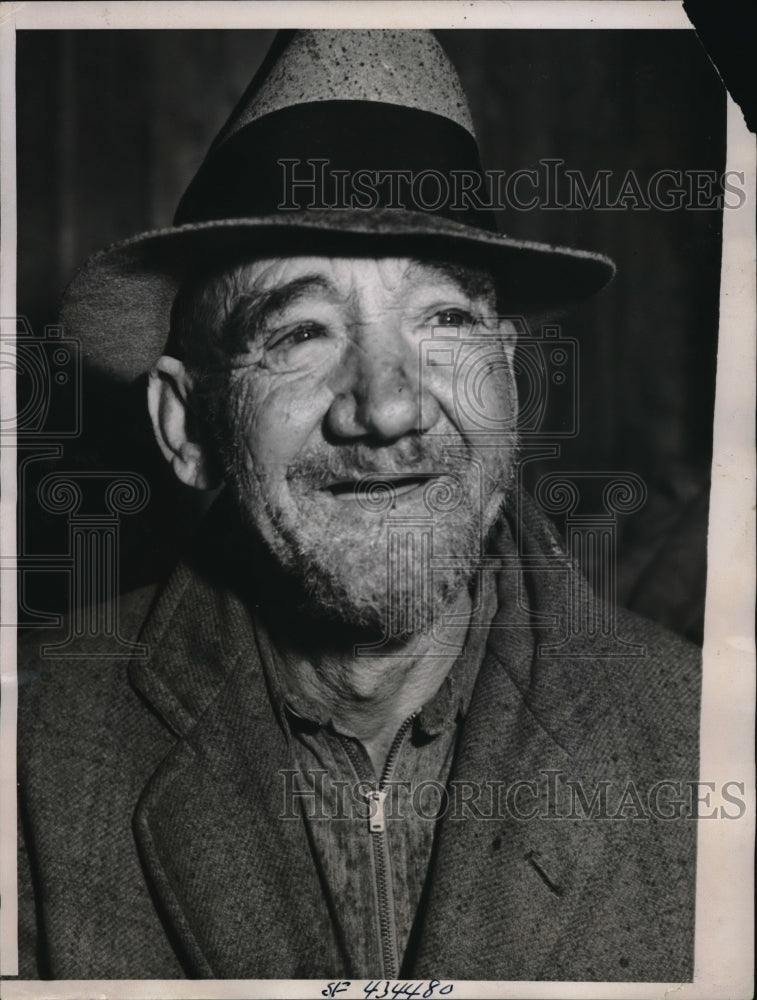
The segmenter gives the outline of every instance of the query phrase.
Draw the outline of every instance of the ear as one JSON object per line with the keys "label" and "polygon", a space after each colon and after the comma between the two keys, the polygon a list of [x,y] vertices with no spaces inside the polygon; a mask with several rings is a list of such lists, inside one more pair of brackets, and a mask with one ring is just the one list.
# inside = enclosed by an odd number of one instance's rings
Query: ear
{"label": "ear", "polygon": [[192,379],[181,361],[169,356],[162,356],[151,370],[148,380],[148,407],[156,439],[163,454],[179,480],[186,485],[199,490],[210,490],[220,485],[220,478],[214,471],[215,464],[203,443],[189,435],[193,423],[189,420],[188,400],[192,387]]}
{"label": "ear", "polygon": [[517,329],[511,320],[502,318],[499,324],[499,333],[504,353],[507,360],[509,379],[509,388],[513,409],[516,419],[519,412],[518,388],[515,373],[515,354],[517,343]]}
{"label": "ear", "polygon": [[499,321],[499,333],[505,353],[512,368],[514,361],[514,357],[517,341],[517,331],[515,326],[511,320],[504,318]]}

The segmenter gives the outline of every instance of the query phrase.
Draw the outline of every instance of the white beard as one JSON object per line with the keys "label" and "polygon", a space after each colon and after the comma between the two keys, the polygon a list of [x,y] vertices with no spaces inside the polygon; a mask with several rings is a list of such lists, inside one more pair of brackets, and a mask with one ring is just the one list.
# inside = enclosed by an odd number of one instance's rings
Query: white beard
{"label": "white beard", "polygon": [[[505,503],[514,468],[514,445],[483,457],[470,451],[458,435],[451,446],[438,437],[424,443],[409,437],[383,448],[355,445],[330,448],[325,456],[305,456],[287,471],[288,496],[285,503],[274,505],[265,486],[238,456],[227,463],[227,482],[246,526],[260,538],[287,575],[298,583],[309,615],[377,639],[400,640],[418,632],[431,631],[470,580],[486,548],[487,537]],[[326,482],[362,474],[366,477],[355,498],[338,500],[322,487]],[[393,476],[432,474],[428,485],[392,501],[391,481]]]}

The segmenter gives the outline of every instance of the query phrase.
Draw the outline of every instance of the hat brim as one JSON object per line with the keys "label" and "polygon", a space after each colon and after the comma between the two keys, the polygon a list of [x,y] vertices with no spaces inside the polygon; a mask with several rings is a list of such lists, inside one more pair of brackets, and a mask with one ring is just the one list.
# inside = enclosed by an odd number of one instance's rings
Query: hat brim
{"label": "hat brim", "polygon": [[601,290],[614,276],[614,263],[604,255],[571,248],[515,239],[426,213],[382,209],[370,211],[325,210],[191,224],[143,233],[118,243],[92,256],[74,277],[64,293],[60,316],[68,335],[79,339],[84,359],[93,369],[116,380],[132,380],[151,368],[164,349],[168,333],[171,306],[179,286],[191,274],[210,270],[229,258],[311,254],[431,257],[465,261],[489,267],[500,287],[501,298],[509,314],[530,316],[557,313]]}

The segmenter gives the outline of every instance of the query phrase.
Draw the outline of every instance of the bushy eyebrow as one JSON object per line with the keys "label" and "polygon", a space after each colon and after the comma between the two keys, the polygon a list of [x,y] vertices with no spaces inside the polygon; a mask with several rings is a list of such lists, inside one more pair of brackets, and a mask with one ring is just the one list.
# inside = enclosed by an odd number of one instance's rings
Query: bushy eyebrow
{"label": "bushy eyebrow", "polygon": [[[307,294],[318,291],[337,301],[341,301],[342,297],[330,279],[318,271],[301,275],[273,288],[257,291],[247,289],[240,291],[223,324],[221,333],[224,350],[233,354],[244,353],[256,333],[264,329],[266,324],[274,314],[288,307]],[[419,284],[431,272],[456,285],[471,300],[485,300],[493,303],[494,289],[491,277],[484,271],[445,261],[410,259],[407,275],[412,284]]]}
{"label": "bushy eyebrow", "polygon": [[433,260],[411,259],[409,272],[414,281],[422,278],[424,272],[432,271],[455,284],[471,299],[483,299],[493,301],[495,294],[493,278],[485,271],[442,260]]}
{"label": "bushy eyebrow", "polygon": [[332,283],[322,275],[314,273],[303,275],[270,289],[256,292],[246,291],[241,294],[230,311],[223,325],[222,335],[226,349],[234,354],[243,351],[256,332],[264,328],[271,316],[289,306],[308,293],[319,291],[326,293],[333,297],[339,298]]}

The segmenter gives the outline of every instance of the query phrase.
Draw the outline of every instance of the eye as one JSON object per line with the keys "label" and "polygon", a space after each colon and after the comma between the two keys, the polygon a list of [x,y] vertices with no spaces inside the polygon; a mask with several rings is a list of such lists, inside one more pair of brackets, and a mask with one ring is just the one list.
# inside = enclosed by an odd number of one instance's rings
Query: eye
{"label": "eye", "polygon": [[471,313],[464,309],[460,308],[449,308],[438,311],[432,318],[432,325],[439,327],[468,327],[474,325],[475,320]]}
{"label": "eye", "polygon": [[279,332],[273,336],[267,345],[267,350],[277,350],[283,348],[287,348],[326,336],[326,330],[320,323],[308,322],[299,324],[291,329]]}

